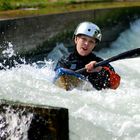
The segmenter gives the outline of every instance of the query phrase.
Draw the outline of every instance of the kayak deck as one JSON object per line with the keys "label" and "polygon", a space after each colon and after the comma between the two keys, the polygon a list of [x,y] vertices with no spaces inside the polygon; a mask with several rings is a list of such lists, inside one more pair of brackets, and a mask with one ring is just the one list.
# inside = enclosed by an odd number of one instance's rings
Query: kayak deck
{"label": "kayak deck", "polygon": [[56,72],[56,75],[54,79],[54,84],[61,88],[65,89],[66,90],[70,90],[81,85],[83,82],[84,80],[85,82],[85,77],[82,75],[74,72],[74,71],[67,69],[63,68],[59,68]]}

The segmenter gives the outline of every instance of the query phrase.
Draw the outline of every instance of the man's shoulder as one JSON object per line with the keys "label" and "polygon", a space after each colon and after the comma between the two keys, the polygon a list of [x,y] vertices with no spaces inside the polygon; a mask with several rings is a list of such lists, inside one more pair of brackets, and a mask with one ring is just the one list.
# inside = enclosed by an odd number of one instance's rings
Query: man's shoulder
{"label": "man's shoulder", "polygon": [[66,55],[63,56],[62,59],[69,60],[76,58],[75,57],[74,53],[72,53],[74,52],[70,53]]}
{"label": "man's shoulder", "polygon": [[91,56],[90,55],[91,59],[96,60],[98,62],[104,60],[102,58],[98,56],[93,52],[90,54]]}

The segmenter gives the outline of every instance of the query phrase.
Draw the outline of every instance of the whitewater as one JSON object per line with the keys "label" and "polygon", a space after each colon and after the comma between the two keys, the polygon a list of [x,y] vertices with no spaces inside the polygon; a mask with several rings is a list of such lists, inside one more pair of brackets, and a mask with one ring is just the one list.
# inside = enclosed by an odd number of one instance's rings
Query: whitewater
{"label": "whitewater", "polygon": [[[69,110],[69,130],[70,140],[140,140],[140,82],[140,58],[134,58],[116,61],[111,63],[115,70],[121,77],[121,83],[118,89],[115,90],[111,89],[107,89],[100,91],[93,89],[90,84],[86,83],[82,86],[74,89],[70,91],[66,91],[60,88],[53,84],[53,79],[55,75],[54,70],[53,70],[57,60],[64,54],[62,53],[67,53],[67,51],[63,44],[58,44],[54,50],[50,53],[46,59],[42,62],[35,63],[31,65],[23,64],[11,69],[3,70],[0,71],[0,99],[4,99],[12,101],[18,101],[24,103],[30,103],[34,104],[54,106],[68,108]],[[113,42],[110,48],[104,48],[99,51],[95,53],[105,59],[118,54],[125,51],[136,48],[140,48],[140,19],[130,24],[130,28],[127,30],[121,33],[117,40]],[[39,63],[44,65],[41,67],[38,66]]]}

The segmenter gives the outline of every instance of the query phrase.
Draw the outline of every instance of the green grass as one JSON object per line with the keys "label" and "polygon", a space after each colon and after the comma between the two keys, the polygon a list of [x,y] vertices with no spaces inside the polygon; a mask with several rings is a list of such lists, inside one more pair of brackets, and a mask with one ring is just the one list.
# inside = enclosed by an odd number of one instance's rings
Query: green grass
{"label": "green grass", "polygon": [[77,4],[75,0],[59,0],[59,2],[50,2],[47,0],[19,0],[0,0],[0,18],[9,18],[27,16],[40,15],[45,14],[60,13],[74,11],[84,10],[97,9],[108,8],[121,7],[125,7],[140,6],[140,2],[107,2],[107,0],[104,0],[104,2],[100,2],[100,0],[98,0],[95,2],[77,2]]}
{"label": "green grass", "polygon": [[[17,0],[1,0],[0,3],[0,10],[9,10],[13,9],[28,8],[42,8],[50,6],[61,7],[68,5],[79,4],[84,2],[76,2],[76,0],[60,0],[57,2],[50,2],[47,0],[40,0],[42,1],[36,0],[19,0],[21,1]],[[101,0],[97,0],[97,2],[99,1]],[[90,2],[86,2],[84,3],[88,3]]]}

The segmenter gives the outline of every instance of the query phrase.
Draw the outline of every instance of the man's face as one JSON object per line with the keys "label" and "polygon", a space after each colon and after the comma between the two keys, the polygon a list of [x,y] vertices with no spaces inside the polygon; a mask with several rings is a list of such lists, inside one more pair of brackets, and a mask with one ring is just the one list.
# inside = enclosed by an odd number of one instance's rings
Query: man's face
{"label": "man's face", "polygon": [[91,53],[94,48],[96,44],[96,40],[93,38],[83,35],[79,35],[75,37],[75,41],[77,52],[80,54],[78,55],[85,56],[86,56],[90,53]]}

